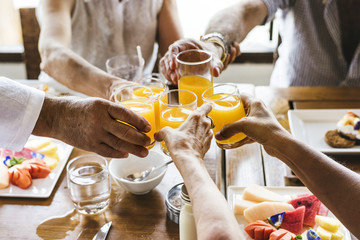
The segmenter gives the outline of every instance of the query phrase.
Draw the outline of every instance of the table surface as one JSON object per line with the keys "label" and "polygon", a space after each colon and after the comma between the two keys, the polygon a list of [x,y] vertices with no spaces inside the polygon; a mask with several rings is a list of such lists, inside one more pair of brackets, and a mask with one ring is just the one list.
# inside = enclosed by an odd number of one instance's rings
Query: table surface
{"label": "table surface", "polygon": [[[176,184],[182,182],[182,178],[173,164],[171,164],[162,182],[151,192],[142,196],[137,196],[126,192],[113,182],[110,206],[106,211],[98,215],[89,217],[81,215],[76,212],[69,196],[66,184],[66,169],[62,173],[49,199],[0,198],[0,239],[91,239],[103,224],[109,221],[114,222],[107,239],[179,239],[178,230],[178,225],[174,223],[166,216],[165,197],[168,191]],[[204,160],[211,177],[225,195],[227,186],[233,185],[240,186],[246,186],[252,183],[270,186],[284,186],[284,176],[286,176],[286,167],[279,160],[266,155],[259,144],[252,144],[237,149],[224,151],[220,149],[213,143]],[[312,106],[309,102],[314,101],[322,108],[320,101],[335,101],[338,105],[342,100],[345,104],[339,108],[345,108],[346,102],[357,103],[350,108],[360,108],[360,89],[322,88],[298,88],[274,89],[267,87],[256,87],[249,85],[239,85],[241,90],[259,96],[268,104],[278,101],[295,106],[302,103]],[[75,147],[69,159],[87,153]],[[360,165],[353,155],[353,163],[355,167]],[[316,93],[318,97],[314,98],[311,92]],[[282,107],[278,112],[285,111]],[[344,160],[340,156],[339,161]],[[278,174],[269,174],[274,172]]]}

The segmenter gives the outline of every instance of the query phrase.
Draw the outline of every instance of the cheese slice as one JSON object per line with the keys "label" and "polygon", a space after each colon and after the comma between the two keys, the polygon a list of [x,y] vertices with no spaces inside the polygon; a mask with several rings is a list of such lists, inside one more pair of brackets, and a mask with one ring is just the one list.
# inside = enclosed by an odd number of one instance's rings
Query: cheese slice
{"label": "cheese slice", "polygon": [[0,189],[7,188],[9,185],[9,178],[8,167],[6,166],[1,162],[0,163]]}

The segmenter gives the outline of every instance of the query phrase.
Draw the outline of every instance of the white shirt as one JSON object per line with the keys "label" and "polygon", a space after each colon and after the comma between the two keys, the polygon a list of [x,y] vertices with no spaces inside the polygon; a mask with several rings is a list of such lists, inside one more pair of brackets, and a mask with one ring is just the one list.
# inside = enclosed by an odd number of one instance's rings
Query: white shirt
{"label": "white shirt", "polygon": [[275,12],[280,8],[280,23],[279,30],[282,40],[278,50],[279,52],[279,58],[276,62],[271,78],[270,85],[276,87],[301,86],[360,86],[360,43],[358,44],[352,59],[350,63],[347,62],[342,51],[340,22],[336,0],[262,0],[266,5],[268,9],[268,14],[267,21],[271,20],[274,16]]}
{"label": "white shirt", "polygon": [[39,116],[45,96],[44,92],[21,84],[4,77],[0,77],[0,143],[0,147],[16,151],[20,151],[24,146],[33,130]]}

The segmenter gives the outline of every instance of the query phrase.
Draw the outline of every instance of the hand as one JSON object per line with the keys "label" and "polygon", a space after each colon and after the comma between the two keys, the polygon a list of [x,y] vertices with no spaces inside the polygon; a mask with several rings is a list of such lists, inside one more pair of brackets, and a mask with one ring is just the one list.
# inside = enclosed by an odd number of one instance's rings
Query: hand
{"label": "hand", "polygon": [[182,40],[179,40],[169,46],[169,49],[165,55],[160,61],[160,69],[165,78],[177,85],[179,79],[179,75],[177,71],[178,65],[176,61],[177,54],[183,51],[191,49],[197,49],[209,51],[213,54],[213,59],[211,63],[211,69],[213,76],[218,77],[223,69],[223,64],[220,59],[222,52],[219,54],[217,47],[213,43],[205,42],[200,41],[192,39],[186,39]]}
{"label": "hand", "polygon": [[227,125],[216,134],[215,138],[219,140],[224,140],[229,138],[237,133],[242,132],[248,136],[233,146],[238,147],[255,141],[263,145],[265,149],[270,155],[274,155],[274,151],[273,147],[278,141],[282,141],[280,136],[288,135],[289,133],[281,126],[272,113],[270,109],[266,107],[264,103],[259,100],[244,94],[241,97],[247,116],[232,124]]}
{"label": "hand", "polygon": [[[66,98],[46,98],[38,120],[33,133],[36,135],[47,136],[57,138],[73,146],[97,153],[103,156],[118,158],[126,157],[131,153],[140,157],[144,157],[148,154],[148,150],[144,146],[150,144],[150,139],[144,134],[140,132],[150,132],[151,126],[146,119],[128,109],[109,101],[98,98],[88,98],[84,99],[80,98],[75,99],[70,97]],[[125,122],[135,127],[137,129],[119,122],[117,120]]]}
{"label": "hand", "polygon": [[[179,128],[175,129],[169,127],[165,127],[155,134],[155,139],[158,141],[165,141],[167,148],[172,156],[181,155],[195,155],[195,157],[202,159],[208,150],[210,146],[212,137],[211,124],[211,120],[206,116],[211,110],[212,108],[210,104],[205,104],[190,114],[186,121],[182,124]],[[175,156],[173,159],[177,159]]]}

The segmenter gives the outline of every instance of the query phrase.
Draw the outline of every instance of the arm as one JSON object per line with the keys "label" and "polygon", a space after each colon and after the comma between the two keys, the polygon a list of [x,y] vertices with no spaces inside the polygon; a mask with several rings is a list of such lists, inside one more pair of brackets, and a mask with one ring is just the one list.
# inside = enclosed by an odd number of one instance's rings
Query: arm
{"label": "arm", "polygon": [[171,45],[166,55],[162,58],[160,63],[161,71],[167,79],[176,84],[179,78],[177,71],[176,56],[179,52],[189,49],[201,49],[209,51],[213,53],[214,59],[212,63],[212,70],[213,76],[218,77],[222,71],[226,68],[228,64],[232,63],[240,53],[239,43],[245,38],[249,31],[253,29],[256,25],[261,24],[264,20],[268,13],[266,5],[260,0],[244,0],[232,6],[221,11],[212,17],[206,30],[205,33],[212,33],[216,32],[222,34],[229,45],[229,52],[223,62],[221,60],[223,54],[223,48],[218,45],[208,41],[204,42],[192,39],[188,39],[180,40]]}
{"label": "arm", "polygon": [[42,23],[39,41],[39,50],[42,62],[40,66],[42,70],[58,81],[70,88],[88,95],[105,98],[109,98],[115,85],[120,84],[124,81],[116,78],[94,66],[78,55],[69,48],[71,40],[71,13],[75,0],[44,0],[42,3]]}
{"label": "arm", "polygon": [[172,158],[183,178],[192,203],[197,232],[198,239],[244,239],[241,233],[238,224],[232,211],[229,205],[209,175],[202,159],[210,146],[212,135],[210,130],[211,124],[209,119],[205,117],[210,111],[212,106],[205,104],[191,115],[188,118],[178,129],[173,129],[168,127],[164,128],[155,135],[157,141],[165,141]]}
{"label": "arm", "polygon": [[177,40],[181,39],[183,36],[182,30],[178,14],[177,6],[175,0],[164,0],[162,8],[159,14],[158,27],[158,35],[159,51],[162,57],[164,56],[170,45]]}
{"label": "arm", "polygon": [[339,219],[356,237],[360,237],[359,222],[360,211],[357,205],[360,201],[360,176],[347,168],[301,142],[295,139],[286,130],[282,128],[273,115],[265,106],[261,101],[243,95],[242,99],[247,110],[248,116],[231,125],[228,125],[216,134],[216,139],[223,140],[239,132],[243,132],[248,136],[239,146],[249,142],[256,141],[263,145],[265,149],[269,154],[278,158],[290,167],[310,191],[314,193]]}
{"label": "arm", "polygon": [[[95,152],[106,157],[111,157],[118,158],[127,157],[129,152],[140,157],[144,157],[148,154],[148,150],[144,147],[150,143],[150,139],[144,134],[138,131],[148,132],[151,127],[147,121],[142,117],[131,111],[112,102],[99,98],[88,98],[84,99],[75,97],[61,97],[53,98],[45,97],[41,111],[32,133],[39,136],[44,136],[56,138],[76,147],[81,148],[88,151]],[[137,130],[115,120],[120,120],[128,123],[139,129]]]}

